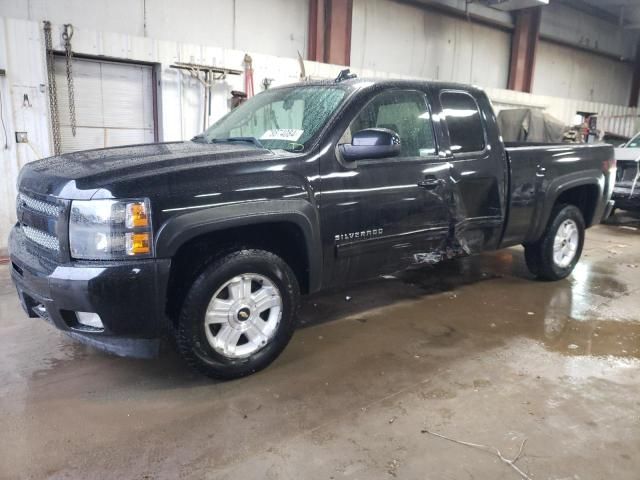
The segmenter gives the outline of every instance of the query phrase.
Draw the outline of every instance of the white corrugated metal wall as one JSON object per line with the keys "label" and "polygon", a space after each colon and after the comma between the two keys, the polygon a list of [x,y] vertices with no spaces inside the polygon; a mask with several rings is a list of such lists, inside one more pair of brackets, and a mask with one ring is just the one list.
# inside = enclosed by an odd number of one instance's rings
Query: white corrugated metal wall
{"label": "white corrugated metal wall", "polygon": [[440,13],[386,0],[354,0],[351,48],[351,67],[391,72],[423,78],[471,83],[489,87],[506,88],[508,78],[511,42],[511,33]]}
{"label": "white corrugated metal wall", "polygon": [[[110,0],[4,0],[0,0],[0,16],[19,19],[37,21],[48,20],[55,24],[71,23],[78,28],[194,44],[213,45],[224,48],[257,51],[261,53],[296,58],[297,52],[306,53],[307,38],[308,0]],[[274,19],[274,24],[267,24],[264,19]]]}
{"label": "white corrugated metal wall", "polygon": [[623,105],[628,103],[633,73],[633,64],[629,62],[622,62],[608,57],[587,52],[542,40],[538,44],[532,92],[535,94]]}

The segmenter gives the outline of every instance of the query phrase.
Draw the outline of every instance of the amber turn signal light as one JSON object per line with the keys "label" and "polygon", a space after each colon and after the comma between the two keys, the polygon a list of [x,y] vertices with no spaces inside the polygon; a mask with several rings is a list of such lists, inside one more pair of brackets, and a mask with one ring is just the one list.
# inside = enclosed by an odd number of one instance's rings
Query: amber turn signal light
{"label": "amber turn signal light", "polygon": [[128,255],[133,255],[146,254],[150,253],[150,237],[149,233],[127,233],[126,242],[126,249]]}

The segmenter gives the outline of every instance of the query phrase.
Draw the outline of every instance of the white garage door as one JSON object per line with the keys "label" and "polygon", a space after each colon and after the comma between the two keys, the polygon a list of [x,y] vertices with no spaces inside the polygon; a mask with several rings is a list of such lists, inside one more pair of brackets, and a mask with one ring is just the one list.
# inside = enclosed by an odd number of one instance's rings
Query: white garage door
{"label": "white garage door", "polygon": [[75,97],[76,127],[76,136],[72,135],[69,110],[68,91],[64,57],[56,57],[55,67],[62,152],[68,152],[113,146],[154,142],[152,67],[81,59],[73,58],[73,77]]}

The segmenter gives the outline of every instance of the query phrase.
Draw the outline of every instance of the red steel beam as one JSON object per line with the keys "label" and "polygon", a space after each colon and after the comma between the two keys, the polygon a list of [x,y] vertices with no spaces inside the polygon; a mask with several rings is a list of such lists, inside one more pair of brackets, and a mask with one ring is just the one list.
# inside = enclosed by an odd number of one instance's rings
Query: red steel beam
{"label": "red steel beam", "polygon": [[536,53],[539,35],[541,14],[541,7],[536,7],[516,11],[515,28],[512,38],[511,57],[508,84],[509,89],[526,92],[531,92],[532,87]]}
{"label": "red steel beam", "polygon": [[344,65],[349,65],[350,59],[352,16],[353,0],[310,0],[309,25],[308,58],[314,61]]}
{"label": "red steel beam", "polygon": [[324,8],[325,0],[310,0],[309,5],[308,52],[307,59],[315,61],[321,61],[324,56],[324,35],[322,34],[324,31]]}

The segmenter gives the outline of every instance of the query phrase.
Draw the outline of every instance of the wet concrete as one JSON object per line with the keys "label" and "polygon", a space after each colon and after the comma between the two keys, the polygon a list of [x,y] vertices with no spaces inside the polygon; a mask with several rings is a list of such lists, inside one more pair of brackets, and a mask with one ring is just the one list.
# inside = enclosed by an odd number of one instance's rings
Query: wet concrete
{"label": "wet concrete", "polygon": [[0,266],[0,478],[116,478],[123,479],[204,478],[378,479],[397,478],[460,479],[472,478],[512,479],[518,475],[491,455],[420,432],[426,429],[458,439],[495,446],[512,458],[524,439],[528,440],[518,465],[535,479],[638,479],[640,466],[640,229],[625,219],[589,230],[583,259],[570,279],[554,283],[534,282],[526,270],[521,249],[516,248],[429,267],[306,299],[301,316],[302,325],[282,357],[262,373],[234,382],[216,383],[190,373],[170,349],[156,362],[115,358],[77,344],[42,321],[24,316],[8,279],[8,266]]}

